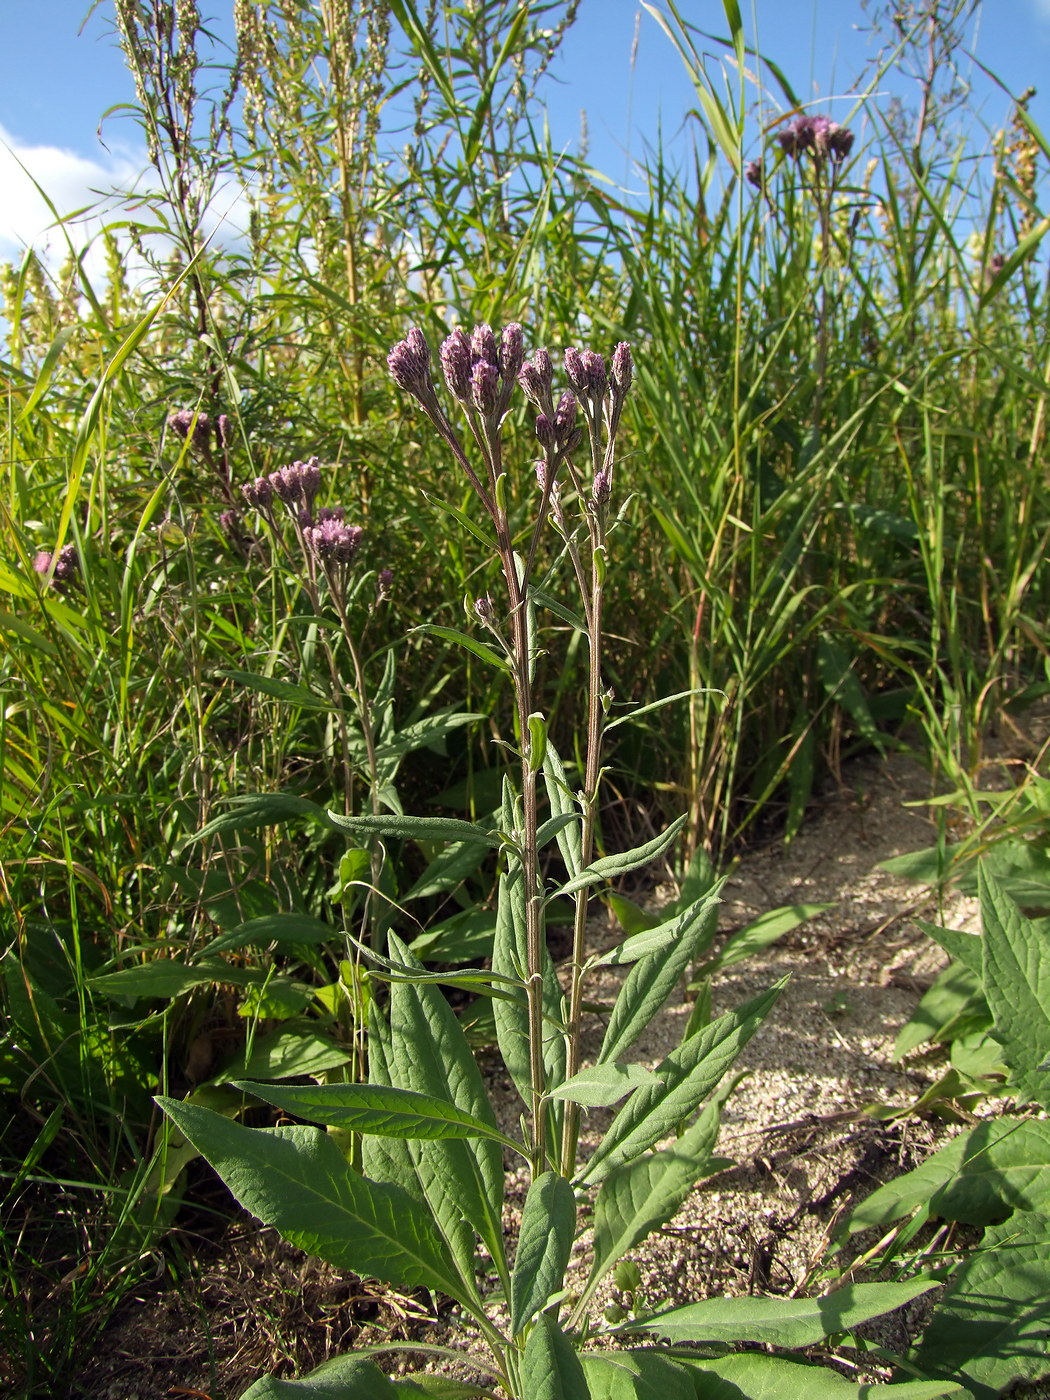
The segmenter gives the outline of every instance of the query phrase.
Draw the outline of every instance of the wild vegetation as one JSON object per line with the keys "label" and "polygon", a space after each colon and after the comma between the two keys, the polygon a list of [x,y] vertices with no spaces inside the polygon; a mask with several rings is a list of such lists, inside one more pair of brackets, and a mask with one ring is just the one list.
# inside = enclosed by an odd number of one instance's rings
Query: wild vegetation
{"label": "wild vegetation", "polygon": [[[228,49],[196,5],[114,0],[116,25],[134,80],[152,174],[99,236],[106,275],[89,277],[74,223],[55,210],[70,256],[55,273],[32,252],[2,272],[7,404],[0,526],[4,954],[0,958],[5,1382],[27,1394],[75,1393],[76,1361],[164,1240],[199,1150],[257,1215],[355,1272],[455,1297],[489,1345],[491,1374],[461,1389],[418,1375],[427,1393],[535,1395],[751,1394],[839,1384],[817,1361],[859,1322],[941,1282],[907,1247],[921,1225],[905,1185],[856,1219],[908,1225],[866,1261],[899,1273],[806,1300],[718,1301],[630,1322],[673,1348],[595,1352],[589,1296],[563,1297],[561,1273],[579,1228],[595,1224],[594,1288],[710,1169],[731,1058],[776,997],[712,1020],[703,981],[682,1047],[655,1073],[622,1056],[689,968],[713,972],[715,871],[758,833],[789,841],[850,754],[907,745],[934,774],[944,838],[920,870],[938,881],[986,851],[984,959],[946,933],[952,975],[922,1022],[954,1050],[949,1098],[997,1091],[1044,1106],[1050,991],[1042,970],[1047,795],[1038,774],[993,798],[982,789],[982,746],[992,725],[1047,693],[1049,310],[1038,172],[1050,149],[1016,94],[989,144],[977,143],[954,61],[966,0],[914,0],[896,9],[880,56],[848,115],[811,108],[772,59],[752,50],[735,0],[724,0],[725,39],[699,34],[670,1],[646,7],[688,68],[698,103],[681,145],[649,152],[630,195],[548,143],[542,93],[577,0],[438,5],[236,0]],[[971,1257],[959,1266],[948,1310],[895,1379],[902,1398],[998,1391],[1028,1375],[1039,1318],[1015,1327],[983,1370],[943,1339],[990,1286]],[[605,960],[630,966],[596,1067],[581,1062],[591,914],[601,899],[621,922],[625,940]],[[1008,1197],[1014,1234],[985,1178],[981,1203],[956,1216],[1042,1259],[1038,1189]],[[521,1139],[497,1131],[471,1046],[495,1044],[525,1104]],[[646,917],[613,882],[659,858],[681,892],[670,920]],[[521,1154],[532,1180],[516,1255],[502,1233],[503,1149]],[[406,1390],[358,1356],[314,1392],[351,1397]],[[578,1161],[578,1106],[624,1100],[599,1156]],[[306,1188],[323,1161],[331,1199],[274,1211],[269,1169]],[[915,68],[915,110],[883,104],[881,75]],[[1002,1155],[1005,1130],[934,1170],[966,1174],[978,1151]],[[395,1246],[361,1245],[384,1211],[401,1220]],[[257,1101],[330,1130],[271,1125]],[[1019,998],[1036,1048],[1015,1053]],[[1042,1119],[1020,1121],[1033,1171]],[[742,943],[740,954],[788,926],[790,914]],[[498,1293],[480,1287],[478,1239]]]}

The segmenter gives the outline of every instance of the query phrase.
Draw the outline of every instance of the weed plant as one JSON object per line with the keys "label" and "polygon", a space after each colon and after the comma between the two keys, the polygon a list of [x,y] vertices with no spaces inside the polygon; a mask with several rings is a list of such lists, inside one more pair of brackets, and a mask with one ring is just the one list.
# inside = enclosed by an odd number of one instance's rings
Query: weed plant
{"label": "weed plant", "polygon": [[[237,5],[237,51],[226,58],[191,0],[173,18],[123,1],[115,6],[154,176],[100,238],[106,270],[92,280],[74,222],[53,211],[69,257],[55,274],[31,253],[1,276],[8,336],[0,565],[3,710],[0,716],[5,1134],[8,1311],[26,1372],[51,1387],[134,1273],[152,1233],[123,1225],[178,1199],[178,1157],[162,1156],[152,1092],[211,1095],[224,1072],[285,1035],[347,1058],[365,1007],[342,927],[376,947],[388,921],[405,941],[423,929],[434,962],[477,961],[497,896],[493,849],[465,851],[433,871],[434,846],[399,844],[378,900],[371,837],[349,854],[326,808],[345,816],[387,809],[360,717],[381,714],[397,803],[498,824],[508,747],[522,748],[519,715],[501,669],[450,636],[462,630],[460,599],[485,597],[494,575],[476,534],[473,488],[388,380],[383,357],[411,319],[433,340],[448,324],[527,322],[531,344],[633,343],[638,366],[617,430],[636,496],[617,500],[619,566],[602,583],[602,678],[610,715],[603,762],[612,772],[589,820],[595,856],[641,843],[685,811],[677,859],[730,853],[766,823],[794,833],[812,797],[852,752],[909,744],[969,819],[983,822],[982,746],[989,724],[1046,689],[1048,319],[1039,174],[1049,149],[1018,94],[1003,131],[979,151],[951,64],[964,4],[909,3],[871,80],[850,98],[850,148],[818,150],[819,117],[773,64],[761,92],[736,4],[727,3],[724,67],[672,4],[652,7],[698,92],[691,147],[650,152],[631,196],[550,147],[537,103],[575,3],[422,8],[407,0],[336,6]],[[362,538],[356,615],[343,621],[322,578],[317,589],[242,493],[301,454],[316,456]],[[551,746],[583,783],[593,667],[586,631],[555,615],[530,682]],[[82,1236],[23,1235],[26,1207],[51,1193],[94,1202]],[[880,103],[880,75],[893,63],[922,73],[913,120]],[[85,1260],[43,1346],[36,1302]],[[247,212],[242,239],[213,237],[240,190]],[[155,975],[136,1001],[106,977]],[[374,608],[376,578],[394,574],[385,605]],[[526,431],[522,406],[510,408],[505,431]]]}

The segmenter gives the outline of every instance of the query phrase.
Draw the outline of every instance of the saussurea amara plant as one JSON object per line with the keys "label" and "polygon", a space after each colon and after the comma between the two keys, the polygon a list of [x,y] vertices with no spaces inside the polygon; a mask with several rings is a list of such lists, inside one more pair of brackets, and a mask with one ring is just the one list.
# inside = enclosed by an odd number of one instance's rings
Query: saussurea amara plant
{"label": "saussurea amara plant", "polygon": [[[693,1017],[680,1045],[653,1071],[627,1055],[704,944],[716,915],[717,883],[710,880],[674,917],[599,954],[588,945],[588,902],[610,879],[645,865],[672,844],[682,823],[626,854],[596,856],[603,737],[615,721],[602,675],[603,594],[615,521],[617,429],[633,375],[629,346],[618,344],[609,365],[596,352],[569,349],[563,359],[571,389],[555,397],[551,356],[539,349],[526,361],[519,325],[496,335],[485,325],[449,335],[440,354],[445,383],[468,425],[462,436],[439,399],[426,340],[416,328],[388,356],[393,379],[417,402],[477,497],[479,513],[445,507],[489,552],[503,582],[499,603],[486,592],[472,607],[488,637],[441,631],[507,676],[515,698],[514,761],[495,826],[397,814],[331,815],[358,840],[377,835],[492,848],[501,862],[491,967],[429,974],[392,931],[385,957],[364,947],[372,989],[366,1082],[290,1087],[238,1082],[237,1087],[306,1124],[250,1129],[194,1103],[160,1100],[175,1124],[220,1173],[242,1205],[293,1242],[343,1268],[454,1298],[489,1350],[472,1354],[479,1381],[463,1385],[429,1373],[393,1381],[361,1352],[332,1362],[303,1383],[304,1392],[352,1400],[409,1393],[544,1400],[597,1397],[792,1394],[813,1386],[859,1396],[859,1388],[803,1361],[763,1353],[727,1354],[726,1343],[763,1341],[789,1349],[815,1345],[932,1288],[931,1279],[847,1286],[822,1299],[718,1299],[613,1322],[592,1313],[596,1290],[608,1272],[673,1215],[697,1181],[710,1172],[730,1065],[775,1003],[780,985],[716,1019]],[[589,653],[588,700],[571,768],[551,744],[536,682],[536,660],[567,628],[583,633]],[[443,981],[492,997],[499,1052],[524,1105],[519,1137],[501,1131],[473,1052],[440,986]],[[627,968],[593,1063],[582,1063],[585,990],[593,974],[610,966]],[[504,434],[517,385],[535,409],[536,469],[509,458]],[[571,953],[556,968],[546,941],[545,914],[554,898],[575,903]],[[515,1160],[527,1163],[530,1181],[513,1250],[504,1232],[506,1170]],[[618,1106],[595,1146],[581,1146],[580,1111]],[[566,1280],[574,1242],[585,1227],[594,1227],[589,1273]],[[953,1393],[952,1384],[911,1382],[898,1389],[913,1400]],[[296,1393],[297,1384],[265,1378],[248,1391],[253,1398]],[[464,1364],[464,1352],[412,1344],[410,1350]],[[671,1339],[672,1346],[627,1348],[628,1335]],[[575,593],[571,602],[555,592],[565,580]],[[485,1296],[481,1280],[493,1273],[498,1283]],[[346,1149],[360,1135],[360,1159]],[[540,630],[546,613],[558,626]]]}

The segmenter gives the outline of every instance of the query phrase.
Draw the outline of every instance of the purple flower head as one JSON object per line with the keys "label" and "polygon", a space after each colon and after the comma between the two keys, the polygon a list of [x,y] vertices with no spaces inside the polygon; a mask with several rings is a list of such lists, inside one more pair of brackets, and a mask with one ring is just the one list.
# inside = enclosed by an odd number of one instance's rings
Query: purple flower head
{"label": "purple flower head", "polygon": [[225,449],[232,445],[233,439],[233,426],[227,414],[220,414],[216,420],[216,433],[218,441],[220,447]]}
{"label": "purple flower head", "polygon": [[413,326],[405,339],[393,347],[387,357],[388,368],[395,382],[399,387],[416,396],[426,392],[430,385],[429,365],[430,361],[429,347],[421,331]]}
{"label": "purple flower head", "polygon": [[854,134],[849,129],[833,123],[833,128],[828,137],[828,145],[832,159],[838,161],[844,160],[849,155],[854,143]]}
{"label": "purple flower head", "polygon": [[390,596],[393,579],[393,571],[389,568],[385,568],[378,573],[376,585],[377,593],[377,601],[384,601]]}
{"label": "purple flower head", "polygon": [[457,328],[444,341],[440,351],[440,355],[445,381],[451,394],[458,402],[467,402],[470,398],[472,362],[470,340],[463,328]]}
{"label": "purple flower head", "polygon": [[555,413],[554,422],[555,437],[559,445],[564,448],[573,436],[578,408],[577,398],[570,391],[565,391],[561,396]]}
{"label": "purple flower head", "polygon": [[553,413],[552,391],[553,375],[553,367],[550,356],[544,348],[534,352],[530,360],[524,363],[518,374],[518,381],[529,402],[541,412],[549,415]]}
{"label": "purple flower head", "polygon": [[323,564],[349,564],[357,551],[363,534],[362,526],[348,526],[340,521],[329,519],[319,524],[305,528],[303,534],[307,547]]}
{"label": "purple flower head", "polygon": [[596,505],[605,505],[611,497],[612,486],[610,473],[604,468],[595,473],[592,485],[592,499]]}
{"label": "purple flower head", "polygon": [[316,514],[316,520],[318,524],[322,524],[327,520],[332,520],[342,523],[345,517],[345,507],[337,506],[339,507],[320,507]]}
{"label": "purple flower head", "polygon": [[761,163],[757,160],[752,160],[747,163],[744,171],[745,177],[749,183],[757,189],[761,190],[764,186],[764,175]]}
{"label": "purple flower head", "polygon": [[854,138],[852,133],[825,115],[814,116],[802,114],[777,135],[777,139],[785,153],[797,161],[805,150],[812,150],[817,161],[822,161],[830,157],[837,162],[843,160],[850,153]]}
{"label": "purple flower head", "polygon": [[296,461],[271,473],[268,479],[274,494],[289,506],[303,505],[309,514],[321,482],[321,474],[319,460],[314,456],[308,462]]}
{"label": "purple flower head", "polygon": [[580,398],[599,403],[604,396],[608,381],[605,363],[602,356],[591,350],[580,350],[574,347],[568,347],[564,353],[564,366],[570,384]]}
{"label": "purple flower head", "polygon": [[517,378],[524,362],[524,340],[523,329],[519,323],[513,322],[503,328],[497,357],[497,362],[502,382],[507,386],[512,385]]}
{"label": "purple flower head", "polygon": [[633,359],[630,344],[626,342],[619,342],[614,350],[611,363],[611,379],[615,394],[621,399],[625,398],[631,387],[633,380]]}
{"label": "purple flower head", "polygon": [[210,445],[211,421],[207,414],[194,412],[186,409],[181,409],[169,415],[167,422],[169,428],[183,441],[192,438],[193,446],[206,451]]}
{"label": "purple flower head", "polygon": [[473,368],[471,378],[471,400],[475,408],[482,414],[492,414],[497,408],[499,400],[499,376],[495,364],[487,361],[478,361]]}
{"label": "purple flower head", "polygon": [[588,392],[588,380],[586,371],[580,351],[574,347],[569,347],[564,351],[563,358],[564,367],[570,384],[575,391],[582,396]]}
{"label": "purple flower head", "polygon": [[536,437],[543,448],[549,450],[556,446],[556,436],[554,422],[547,414],[541,412],[536,415],[534,426]]}
{"label": "purple flower head", "polygon": [[255,481],[242,486],[242,491],[249,506],[259,510],[266,510],[272,503],[273,489],[269,480],[264,477],[258,477]]}
{"label": "purple flower head", "polygon": [[51,551],[41,551],[36,554],[32,567],[37,574],[46,575],[52,568],[53,562],[52,584],[57,587],[75,580],[79,571],[80,563],[75,544],[71,542],[62,547],[56,555]]}
{"label": "purple flower head", "polygon": [[483,362],[498,368],[498,353],[494,334],[490,326],[484,322],[475,326],[470,342],[471,356],[473,365]]}
{"label": "purple flower head", "polygon": [[483,622],[490,622],[494,615],[494,610],[492,601],[490,596],[485,595],[474,600],[473,608],[477,617]]}

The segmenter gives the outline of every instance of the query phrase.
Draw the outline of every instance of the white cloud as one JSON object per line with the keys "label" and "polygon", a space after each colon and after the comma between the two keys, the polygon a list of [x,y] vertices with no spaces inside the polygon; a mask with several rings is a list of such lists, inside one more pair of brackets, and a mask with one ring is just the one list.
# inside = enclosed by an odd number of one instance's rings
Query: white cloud
{"label": "white cloud", "polygon": [[[0,261],[19,263],[27,248],[32,246],[51,269],[56,271],[68,254],[70,243],[78,255],[88,249],[83,265],[92,282],[102,273],[105,257],[98,237],[105,224],[128,217],[148,226],[155,222],[147,210],[127,210],[127,202],[113,191],[135,191],[141,196],[156,188],[157,179],[143,148],[114,146],[94,160],[64,148],[21,141],[0,125]],[[248,226],[248,201],[245,189],[229,182],[215,193],[204,221],[204,234],[226,244],[240,240]],[[146,271],[129,266],[130,276]],[[56,213],[64,226],[56,227]]]}

